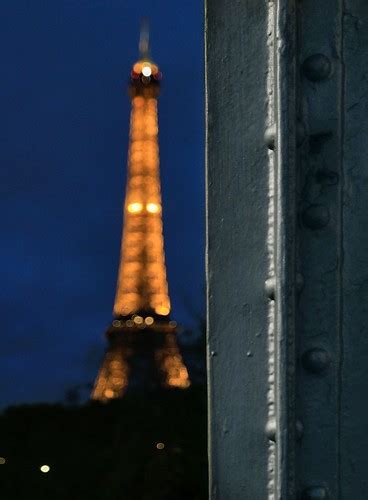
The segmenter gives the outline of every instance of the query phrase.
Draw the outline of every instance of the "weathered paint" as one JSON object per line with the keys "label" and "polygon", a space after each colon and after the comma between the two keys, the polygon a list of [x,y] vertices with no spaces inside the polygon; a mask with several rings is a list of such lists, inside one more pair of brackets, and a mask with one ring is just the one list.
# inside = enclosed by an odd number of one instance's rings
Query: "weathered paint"
{"label": "weathered paint", "polygon": [[207,195],[208,211],[207,234],[210,459],[211,499],[262,499],[323,498],[364,500],[368,495],[366,419],[368,379],[368,235],[368,3],[364,0],[242,1],[208,0],[206,15],[207,156]]}
{"label": "weathered paint", "polygon": [[267,37],[267,8],[264,2],[223,0],[208,2],[206,15],[207,33],[207,160],[209,165],[207,178],[208,194],[208,320],[210,335],[209,345],[210,425],[211,498],[234,500],[244,498],[261,499],[267,496],[268,441],[265,431],[267,421],[268,361],[267,345],[268,303],[264,288],[268,267],[268,259],[264,236],[267,232],[268,152],[264,139],[264,127],[267,117],[267,72],[268,60]]}

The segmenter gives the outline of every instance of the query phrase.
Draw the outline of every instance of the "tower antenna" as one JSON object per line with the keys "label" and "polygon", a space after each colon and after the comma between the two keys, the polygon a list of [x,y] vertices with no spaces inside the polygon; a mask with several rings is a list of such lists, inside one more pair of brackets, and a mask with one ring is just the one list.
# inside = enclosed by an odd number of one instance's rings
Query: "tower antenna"
{"label": "tower antenna", "polygon": [[139,47],[140,55],[141,59],[145,59],[149,57],[149,22],[148,18],[143,18],[141,22],[140,38],[139,43]]}

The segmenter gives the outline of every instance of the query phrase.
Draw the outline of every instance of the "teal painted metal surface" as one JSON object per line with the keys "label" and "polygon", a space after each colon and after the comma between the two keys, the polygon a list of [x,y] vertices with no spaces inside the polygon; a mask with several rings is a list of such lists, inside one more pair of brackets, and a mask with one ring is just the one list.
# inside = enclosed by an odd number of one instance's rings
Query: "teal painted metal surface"
{"label": "teal painted metal surface", "polygon": [[266,4],[257,2],[236,2],[230,0],[208,2],[206,15],[207,27],[207,153],[208,171],[207,176],[208,198],[208,319],[210,335],[209,344],[210,425],[211,497],[220,499],[265,498],[267,494],[268,470],[268,441],[265,431],[267,421],[268,363],[267,347],[268,301],[264,289],[264,280],[267,275],[268,261],[265,239],[268,215],[267,203],[268,189],[267,146],[265,148],[263,124],[267,118],[267,84],[266,69],[268,64]]}
{"label": "teal painted metal surface", "polygon": [[368,387],[368,274],[368,164],[368,4],[365,0],[247,1],[208,0],[206,17],[207,157],[207,194],[208,200],[207,243],[211,498],[230,499],[368,499],[368,462],[365,432],[366,395]]}

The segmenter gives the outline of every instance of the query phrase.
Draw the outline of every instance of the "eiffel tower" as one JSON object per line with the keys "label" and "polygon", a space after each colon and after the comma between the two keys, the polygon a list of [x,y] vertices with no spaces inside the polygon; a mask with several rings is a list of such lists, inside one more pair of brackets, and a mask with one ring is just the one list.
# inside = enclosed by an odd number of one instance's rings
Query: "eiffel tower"
{"label": "eiffel tower", "polygon": [[157,103],[162,75],[158,67],[149,56],[148,29],[142,29],[140,41],[140,59],[133,65],[130,77],[129,92],[131,101],[130,137],[128,157],[128,175],[124,211],[124,222],[118,278],[113,314],[114,318],[106,333],[108,346],[92,392],[92,399],[103,401],[122,397],[128,392],[134,390],[150,391],[162,387],[187,388],[191,383],[176,341],[177,323],[170,319],[170,303],[166,273],[163,236],[162,209],[159,166],[158,125]]}

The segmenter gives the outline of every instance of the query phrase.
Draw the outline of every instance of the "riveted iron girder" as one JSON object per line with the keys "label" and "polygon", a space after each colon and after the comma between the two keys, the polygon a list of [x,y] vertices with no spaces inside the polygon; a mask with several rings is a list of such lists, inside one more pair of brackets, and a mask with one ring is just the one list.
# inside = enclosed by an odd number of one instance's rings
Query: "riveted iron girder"
{"label": "riveted iron girder", "polygon": [[210,458],[211,498],[228,499],[368,499],[366,418],[368,379],[368,276],[368,166],[368,3],[364,0],[245,1],[207,0],[206,15],[207,178],[207,240]]}

